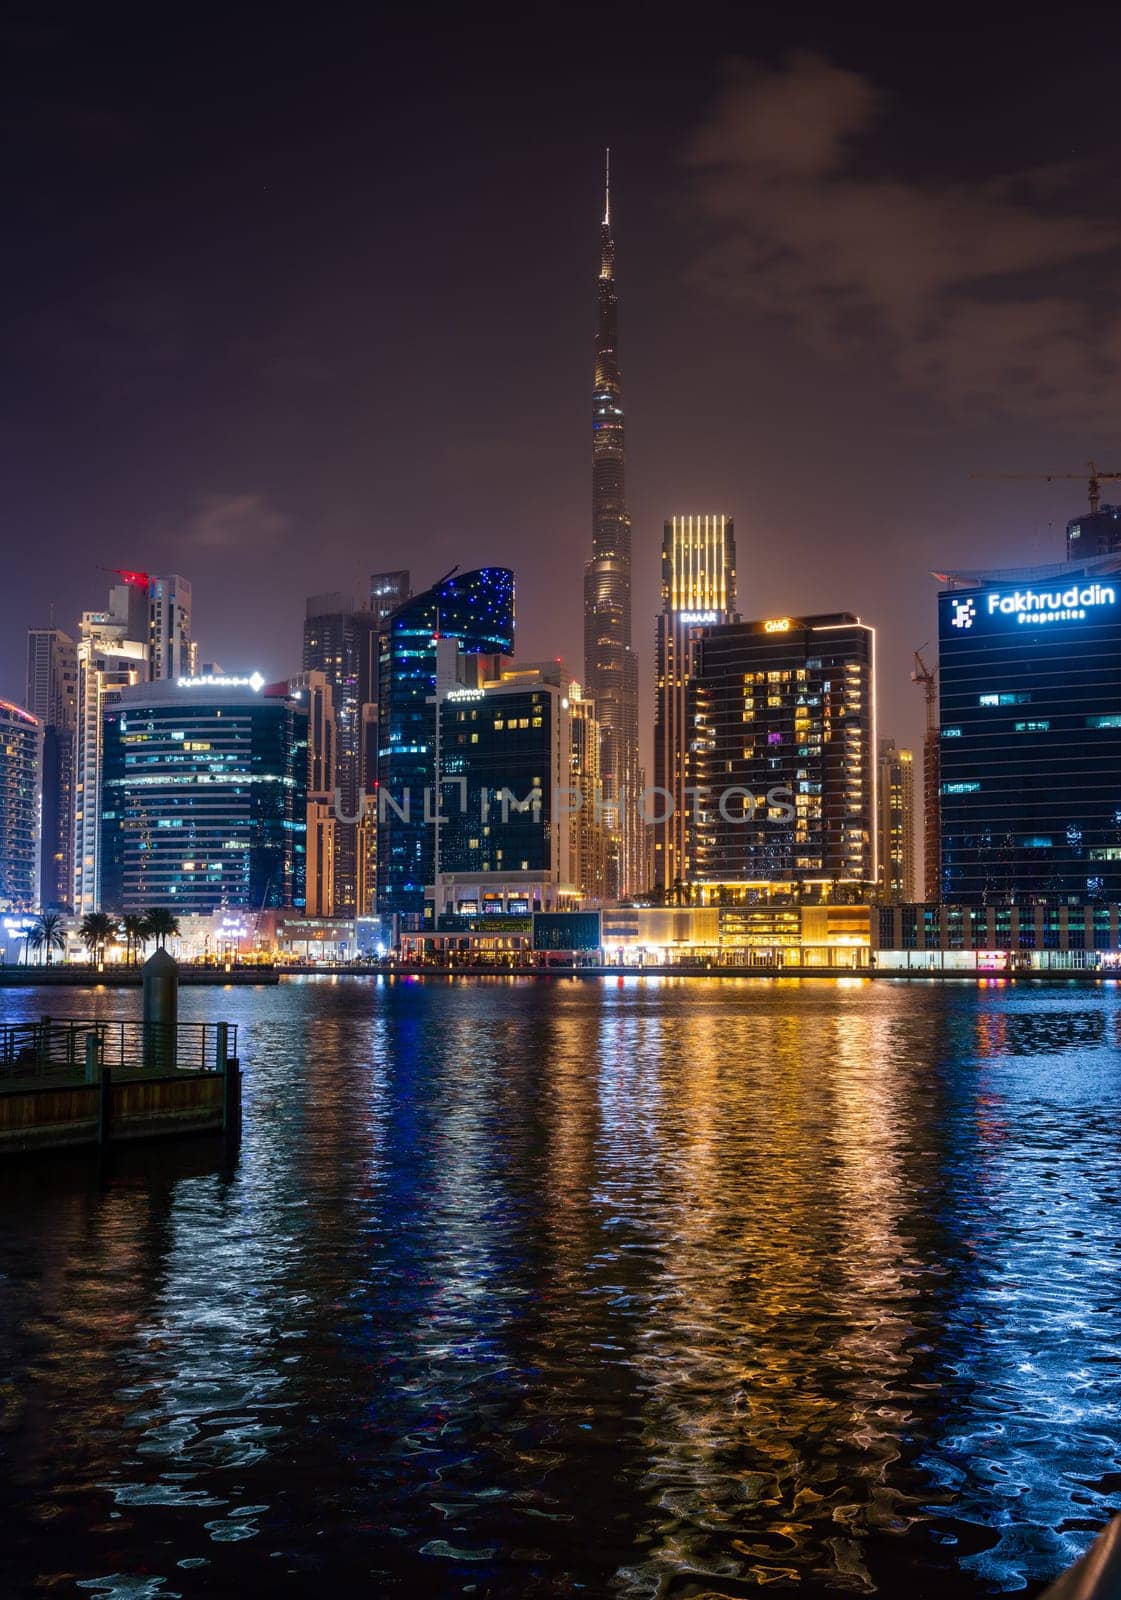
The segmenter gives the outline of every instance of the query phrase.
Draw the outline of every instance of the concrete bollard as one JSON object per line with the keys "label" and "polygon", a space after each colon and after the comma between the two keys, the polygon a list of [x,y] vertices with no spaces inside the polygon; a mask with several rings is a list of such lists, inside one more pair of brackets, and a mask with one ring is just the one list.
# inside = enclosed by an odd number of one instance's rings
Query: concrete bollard
{"label": "concrete bollard", "polygon": [[178,963],[163,949],[158,949],[143,965],[143,1004],[144,1066],[165,1071],[175,1070],[177,1062]]}

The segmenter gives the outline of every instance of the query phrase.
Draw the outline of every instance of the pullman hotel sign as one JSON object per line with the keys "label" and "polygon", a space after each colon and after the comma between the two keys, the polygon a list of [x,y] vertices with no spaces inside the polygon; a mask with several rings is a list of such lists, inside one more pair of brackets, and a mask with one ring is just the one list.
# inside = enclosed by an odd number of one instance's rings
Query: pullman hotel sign
{"label": "pullman hotel sign", "polygon": [[1056,625],[1116,621],[1118,584],[1083,580],[1067,584],[1055,579],[1027,587],[984,588],[965,593],[943,594],[940,599],[943,637],[949,638],[979,631],[1004,631],[1010,627]]}

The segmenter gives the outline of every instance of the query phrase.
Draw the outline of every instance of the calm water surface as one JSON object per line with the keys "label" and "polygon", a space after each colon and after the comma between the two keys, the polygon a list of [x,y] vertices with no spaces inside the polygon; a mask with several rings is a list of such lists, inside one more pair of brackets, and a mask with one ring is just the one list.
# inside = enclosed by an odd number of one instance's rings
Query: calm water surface
{"label": "calm water surface", "polygon": [[[211,1140],[0,1168],[0,1432],[3,1594],[144,1597],[234,1594],[723,1597],[776,1589],[960,1597],[1042,1586],[1121,1505],[1121,1003],[1116,990],[701,981],[376,981],[292,981],[275,990],[184,991],[182,1016],[237,1020],[246,1082],[244,1145],[232,1161]],[[0,991],[0,1017],[136,1014],[135,993]]]}

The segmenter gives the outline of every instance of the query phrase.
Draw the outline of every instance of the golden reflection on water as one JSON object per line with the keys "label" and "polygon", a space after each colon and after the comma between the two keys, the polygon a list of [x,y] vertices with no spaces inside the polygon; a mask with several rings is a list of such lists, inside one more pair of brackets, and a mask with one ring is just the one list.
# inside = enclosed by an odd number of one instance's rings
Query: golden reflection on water
{"label": "golden reflection on water", "polygon": [[[357,1570],[457,1593],[486,1567],[487,1594],[733,1594],[772,1582],[889,1593],[910,1562],[960,1595],[1045,1577],[1075,1555],[1105,1514],[1121,1429],[1111,1379],[1121,1339],[1116,992],[1025,994],[819,981],[666,981],[288,986],[272,994],[231,993],[247,1077],[246,1142],[236,1165],[215,1152],[131,1152],[99,1176],[6,1177],[0,1257],[8,1319],[0,1328],[4,1424],[19,1443],[9,1526],[28,1571],[155,1572],[182,1595],[247,1585],[275,1547],[296,1590],[309,1570],[336,1584]],[[54,1565],[40,1554],[36,1531],[52,1524],[66,1534]],[[1063,1429],[1063,1469],[1051,1470],[1052,1429]],[[325,1518],[335,1531],[327,1554],[314,1531]]]}

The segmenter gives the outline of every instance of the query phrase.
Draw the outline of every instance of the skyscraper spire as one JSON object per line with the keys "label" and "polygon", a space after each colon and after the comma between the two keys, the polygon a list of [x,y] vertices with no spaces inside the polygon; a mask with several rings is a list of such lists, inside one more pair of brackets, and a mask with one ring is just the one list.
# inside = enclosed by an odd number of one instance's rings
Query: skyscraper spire
{"label": "skyscraper spire", "polygon": [[593,499],[592,558],[585,568],[585,676],[601,728],[601,778],[611,837],[609,894],[626,895],[642,888],[641,831],[631,813],[639,792],[637,662],[631,647],[631,536],[625,496],[624,424],[617,342],[617,306],[614,245],[610,221],[610,152],[605,153],[605,208],[601,231],[601,257],[597,296],[593,406]]}
{"label": "skyscraper spire", "polygon": [[610,228],[610,147],[605,147],[605,204],[603,222],[605,228]]}

